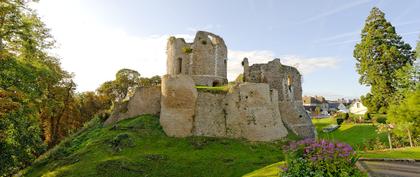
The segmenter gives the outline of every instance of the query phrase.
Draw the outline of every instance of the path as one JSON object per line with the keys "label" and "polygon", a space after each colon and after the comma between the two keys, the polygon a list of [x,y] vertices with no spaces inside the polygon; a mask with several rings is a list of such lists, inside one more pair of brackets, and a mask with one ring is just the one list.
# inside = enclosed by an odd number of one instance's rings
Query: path
{"label": "path", "polygon": [[359,165],[363,168],[368,172],[370,176],[375,177],[420,177],[420,162],[413,162],[391,161],[359,161]]}

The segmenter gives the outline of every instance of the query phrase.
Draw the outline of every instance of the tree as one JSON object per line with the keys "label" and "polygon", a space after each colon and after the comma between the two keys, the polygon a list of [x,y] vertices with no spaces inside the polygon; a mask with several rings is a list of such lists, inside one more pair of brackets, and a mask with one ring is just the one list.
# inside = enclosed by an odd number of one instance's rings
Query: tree
{"label": "tree", "polygon": [[[420,39],[419,40],[418,42],[417,40],[416,53],[417,58],[420,58]],[[418,37],[420,38],[420,36]]]}
{"label": "tree", "polygon": [[[357,71],[360,75],[359,83],[372,87],[371,88],[370,93],[362,97],[363,104],[367,106],[370,112],[385,112],[392,101],[396,101],[396,92],[402,87],[410,87],[406,85],[401,85],[400,77],[397,76],[397,73],[412,66],[415,59],[414,54],[409,44],[403,42],[401,37],[396,32],[394,27],[385,18],[385,14],[377,8],[374,7],[367,18],[366,22],[361,34],[361,42],[355,45],[354,56],[357,62],[356,67]],[[412,82],[407,84],[413,84]]]}
{"label": "tree", "polygon": [[[1,151],[0,156],[0,176],[9,176],[15,171],[27,165],[39,155],[45,149],[41,137],[42,132],[47,131],[44,129],[40,130],[44,118],[50,118],[51,122],[60,122],[62,116],[68,109],[71,98],[59,97],[60,93],[67,93],[59,90],[68,89],[68,81],[71,80],[71,75],[61,69],[58,59],[49,55],[47,51],[54,47],[54,40],[51,36],[48,29],[33,10],[29,8],[28,4],[31,0],[1,0],[0,3],[0,147]],[[59,132],[60,127],[53,127],[55,132]]]}
{"label": "tree", "polygon": [[120,103],[125,99],[133,94],[136,88],[138,88],[141,84],[141,79],[140,75],[137,71],[129,69],[120,69],[116,74],[116,79],[112,81],[108,81],[102,84],[97,90],[97,92],[101,95],[108,95],[108,96],[111,102],[112,100],[112,105],[115,105],[115,103]]}
{"label": "tree", "polygon": [[412,137],[420,137],[420,85],[417,85],[416,89],[407,93],[404,100],[398,104],[392,104],[388,113],[388,121],[396,125],[396,128],[394,132],[396,135],[403,136],[407,135],[411,146],[413,146],[413,141]]}

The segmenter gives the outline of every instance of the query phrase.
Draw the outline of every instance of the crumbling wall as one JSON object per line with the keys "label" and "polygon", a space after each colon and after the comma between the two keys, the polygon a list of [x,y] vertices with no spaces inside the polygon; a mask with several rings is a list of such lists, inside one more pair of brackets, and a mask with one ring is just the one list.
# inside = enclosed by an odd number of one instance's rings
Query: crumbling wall
{"label": "crumbling wall", "polygon": [[206,85],[208,86],[223,85],[227,83],[227,48],[222,38],[212,33],[202,31],[198,31],[196,35],[193,43],[186,43],[184,39],[172,37],[168,40],[167,49],[167,74],[181,74],[190,75],[193,79],[196,85]]}
{"label": "crumbling wall", "polygon": [[[195,88],[191,81],[186,82],[188,76],[182,75],[176,76],[165,76],[162,80],[162,95],[161,124],[166,134],[170,136],[181,137],[193,135],[196,136],[243,138],[253,141],[268,141],[281,139],[287,135],[287,130],[284,126],[278,108],[277,91],[269,88],[269,84],[259,83],[246,83],[240,84],[234,87],[227,93],[216,93],[200,92],[194,97]],[[187,93],[194,95],[189,97]]]}
{"label": "crumbling wall", "polygon": [[245,82],[262,83],[266,83],[270,85],[270,88],[275,89],[278,91],[279,108],[282,119],[285,125],[292,131],[298,135],[304,137],[315,137],[315,129],[308,114],[304,110],[302,102],[302,95],[301,76],[297,69],[293,67],[280,64],[280,59],[275,59],[265,64],[257,64],[247,67],[247,59],[244,59],[244,75]]}
{"label": "crumbling wall", "polygon": [[240,138],[244,138],[253,141],[269,141],[281,139],[287,135],[287,130],[284,126],[278,108],[277,91],[273,89],[270,89],[268,84],[260,83],[244,83],[232,88],[226,96],[225,101],[225,106],[224,110],[227,112],[226,119],[226,133],[227,137]]}
{"label": "crumbling wall", "polygon": [[115,109],[111,115],[105,122],[105,124],[109,124],[125,119],[137,116],[146,114],[159,115],[161,109],[160,105],[161,95],[161,91],[160,86],[153,86],[151,87],[144,87],[138,88],[133,96],[129,98],[129,101],[121,105],[117,105],[118,108]]}

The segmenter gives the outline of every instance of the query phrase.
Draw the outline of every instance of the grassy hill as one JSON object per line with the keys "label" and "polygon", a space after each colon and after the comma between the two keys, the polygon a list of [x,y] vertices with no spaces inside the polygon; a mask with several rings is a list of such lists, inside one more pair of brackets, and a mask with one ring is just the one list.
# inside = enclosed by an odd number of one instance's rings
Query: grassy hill
{"label": "grassy hill", "polygon": [[169,176],[173,177],[180,176],[186,177],[191,176],[210,177],[241,176],[267,165],[284,160],[279,143],[251,143],[244,140],[199,137],[179,138],[167,137],[160,127],[158,117],[146,115],[122,121],[115,126],[102,126],[98,120],[92,121],[87,128],[61,143],[56,147],[37,159],[32,166],[22,171],[23,176],[149,176]]}

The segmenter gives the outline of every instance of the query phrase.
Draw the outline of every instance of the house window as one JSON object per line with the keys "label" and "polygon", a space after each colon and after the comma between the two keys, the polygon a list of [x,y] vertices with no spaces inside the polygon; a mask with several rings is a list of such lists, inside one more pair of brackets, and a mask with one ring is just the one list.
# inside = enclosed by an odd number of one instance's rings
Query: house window
{"label": "house window", "polygon": [[358,108],[360,108],[360,103],[357,103],[356,106]]}
{"label": "house window", "polygon": [[180,74],[182,71],[182,58],[178,58],[177,61],[177,70],[176,74]]}

